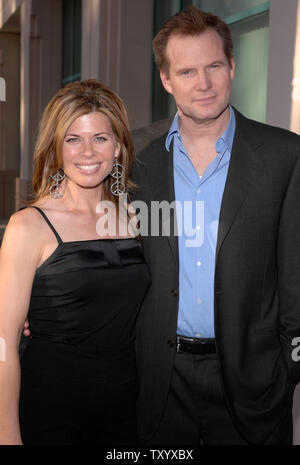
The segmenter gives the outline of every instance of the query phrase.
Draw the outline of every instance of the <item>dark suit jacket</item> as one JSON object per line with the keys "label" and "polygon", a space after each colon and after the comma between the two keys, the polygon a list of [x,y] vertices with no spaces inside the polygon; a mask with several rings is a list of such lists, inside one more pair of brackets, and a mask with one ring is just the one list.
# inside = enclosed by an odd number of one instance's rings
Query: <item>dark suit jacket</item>
{"label": "dark suit jacket", "polygon": [[145,127],[140,128],[132,131],[131,132],[134,142],[135,153],[138,154],[143,150],[155,139],[168,132],[174,117],[175,116],[155,122]]}
{"label": "dark suit jacket", "polygon": [[[215,265],[215,332],[218,356],[226,401],[236,426],[248,441],[255,444],[264,442],[290,407],[295,385],[300,379],[300,363],[292,360],[291,353],[294,348],[291,344],[293,337],[300,337],[300,137],[283,129],[276,128],[247,119],[235,110],[237,124],[228,174],[221,206]],[[137,351],[141,387],[138,408],[140,433],[142,438],[150,439],[157,429],[162,415],[170,384],[174,356],[178,309],[178,253],[177,238],[172,233],[170,237],[143,237],[144,251],[152,272],[152,284],[143,304],[138,322]],[[165,149],[165,134],[148,146],[138,155],[132,177],[140,187],[133,198],[145,201],[149,207],[151,201],[174,201],[173,154]]]}

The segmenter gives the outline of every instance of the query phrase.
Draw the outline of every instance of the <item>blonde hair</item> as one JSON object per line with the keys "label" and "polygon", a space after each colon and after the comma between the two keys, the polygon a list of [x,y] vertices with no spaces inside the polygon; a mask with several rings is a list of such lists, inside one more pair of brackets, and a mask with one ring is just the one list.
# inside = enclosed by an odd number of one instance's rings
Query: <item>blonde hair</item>
{"label": "blonde hair", "polygon": [[[124,167],[124,176],[123,181],[128,192],[136,186],[129,178],[133,163],[133,144],[129,128],[127,113],[122,99],[111,89],[95,79],[69,83],[53,97],[45,109],[41,120],[39,132],[34,153],[34,173],[32,183],[35,197],[32,203],[47,195],[53,183],[51,176],[62,168],[62,146],[66,132],[73,122],[80,116],[94,112],[99,112],[105,115],[109,120],[115,137],[121,148],[118,160]],[[113,201],[117,205],[117,198],[111,194],[110,188],[114,180],[110,175],[104,180],[104,199]]]}

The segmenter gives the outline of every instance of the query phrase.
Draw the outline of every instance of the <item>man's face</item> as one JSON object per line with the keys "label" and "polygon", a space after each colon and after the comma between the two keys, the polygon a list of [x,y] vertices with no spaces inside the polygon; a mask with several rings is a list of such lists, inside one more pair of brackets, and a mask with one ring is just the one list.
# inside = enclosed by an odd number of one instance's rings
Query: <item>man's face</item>
{"label": "man's face", "polygon": [[166,90],[174,96],[180,117],[187,117],[199,122],[204,122],[213,120],[219,117],[227,107],[231,96],[231,85],[234,74],[234,60],[231,68],[223,49],[222,39],[214,29],[209,29],[197,36],[181,36],[175,35],[170,37],[167,45],[166,52],[169,62],[169,71],[168,75],[161,71],[161,80]]}

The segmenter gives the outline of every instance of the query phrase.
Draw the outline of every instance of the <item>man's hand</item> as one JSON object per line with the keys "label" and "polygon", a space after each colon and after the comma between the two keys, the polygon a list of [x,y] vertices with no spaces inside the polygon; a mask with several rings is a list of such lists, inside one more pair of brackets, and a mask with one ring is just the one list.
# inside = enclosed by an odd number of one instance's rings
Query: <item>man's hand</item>
{"label": "man's hand", "polygon": [[23,332],[24,336],[25,336],[29,337],[30,335],[29,323],[27,319],[26,320],[24,324],[24,327]]}

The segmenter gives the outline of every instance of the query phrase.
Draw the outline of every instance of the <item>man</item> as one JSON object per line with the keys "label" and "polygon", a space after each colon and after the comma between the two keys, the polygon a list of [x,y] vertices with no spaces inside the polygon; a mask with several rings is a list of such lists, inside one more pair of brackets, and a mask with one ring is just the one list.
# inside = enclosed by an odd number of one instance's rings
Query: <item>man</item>
{"label": "man", "polygon": [[[144,251],[152,271],[152,284],[143,304],[138,323],[137,351],[141,385],[138,409],[140,436],[144,444],[292,444],[292,405],[294,388],[300,377],[300,365],[293,356],[293,342],[300,332],[300,137],[285,130],[268,126],[247,119],[229,105],[235,67],[230,29],[219,18],[192,7],[173,16],[162,28],[154,40],[154,51],[164,88],[174,96],[178,110],[169,132],[153,142],[138,155],[132,179],[140,186],[133,200],[146,202],[150,211],[152,202],[177,202],[175,211],[171,209],[171,221],[177,221],[178,238],[174,227],[170,234],[164,234],[166,218],[162,218],[160,235],[154,236],[143,233]],[[192,217],[194,224],[184,227]],[[192,240],[191,232],[195,232],[196,240]]]}

